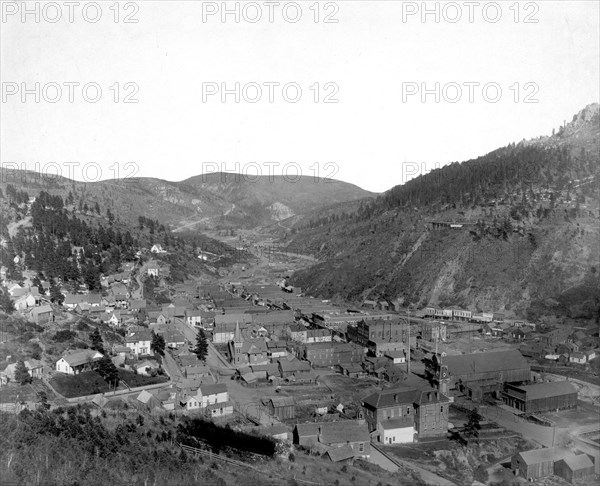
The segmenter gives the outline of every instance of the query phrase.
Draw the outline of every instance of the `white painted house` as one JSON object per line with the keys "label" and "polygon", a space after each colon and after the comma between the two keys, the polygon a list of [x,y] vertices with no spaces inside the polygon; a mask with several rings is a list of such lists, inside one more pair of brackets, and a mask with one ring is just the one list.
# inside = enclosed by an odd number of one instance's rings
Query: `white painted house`
{"label": "white painted house", "polygon": [[200,402],[202,408],[207,407],[208,405],[228,402],[229,399],[227,387],[223,382],[218,384],[210,385],[201,385],[197,392],[197,396]]}
{"label": "white painted house", "polygon": [[56,362],[56,371],[62,373],[73,375],[78,374],[91,368],[91,365],[95,362],[101,359],[103,355],[97,351],[89,349],[83,350],[67,354],[61,358]]}
{"label": "white painted house", "polygon": [[406,420],[402,419],[389,419],[377,423],[378,441],[384,444],[389,445],[408,443],[414,442],[415,430],[414,425],[408,425]]}
{"label": "white painted house", "polygon": [[141,331],[136,331],[127,336],[125,340],[125,345],[130,349],[132,353],[138,356],[141,355],[152,355],[154,354],[150,347],[152,339],[151,332],[147,330],[139,330]]}

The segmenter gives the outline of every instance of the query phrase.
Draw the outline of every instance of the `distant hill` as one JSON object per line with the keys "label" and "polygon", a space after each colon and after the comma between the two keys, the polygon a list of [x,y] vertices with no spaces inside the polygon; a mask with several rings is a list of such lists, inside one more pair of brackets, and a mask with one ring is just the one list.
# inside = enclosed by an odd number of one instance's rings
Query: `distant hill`
{"label": "distant hill", "polygon": [[503,311],[523,317],[549,316],[598,319],[600,306],[599,277],[600,262],[598,184],[600,121],[598,104],[591,104],[574,116],[572,122],[561,127],[551,135],[510,145],[473,160],[448,165],[396,187],[376,198],[359,202],[354,210],[321,214],[295,221],[283,239],[293,251],[313,254],[322,262],[293,276],[294,284],[313,294],[328,298],[340,297],[360,302],[366,299],[381,299],[422,306],[428,303],[463,306],[475,310]]}
{"label": "distant hill", "polygon": [[41,190],[66,198],[71,191],[76,202],[83,201],[91,207],[98,203],[104,213],[108,208],[124,222],[135,223],[139,215],[155,219],[175,230],[253,227],[269,224],[328,205],[355,200],[376,195],[351,184],[334,180],[315,179],[305,176],[294,182],[281,176],[252,178],[230,173],[216,173],[196,176],[180,182],[173,182],[152,178],[135,178],[84,183],[60,177],[44,178],[33,172],[12,171],[1,179],[0,188],[5,189],[9,183],[34,195]]}

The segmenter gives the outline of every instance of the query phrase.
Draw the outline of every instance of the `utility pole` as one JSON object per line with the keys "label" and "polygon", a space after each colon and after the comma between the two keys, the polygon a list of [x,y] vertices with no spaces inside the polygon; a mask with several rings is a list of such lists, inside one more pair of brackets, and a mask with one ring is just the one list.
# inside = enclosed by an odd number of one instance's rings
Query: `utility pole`
{"label": "utility pole", "polygon": [[410,372],[410,354],[411,350],[410,345],[411,347],[410,340],[410,325],[411,327],[410,318],[410,307],[407,312],[408,320],[408,329],[407,348],[408,352],[407,353],[407,373],[409,376]]}

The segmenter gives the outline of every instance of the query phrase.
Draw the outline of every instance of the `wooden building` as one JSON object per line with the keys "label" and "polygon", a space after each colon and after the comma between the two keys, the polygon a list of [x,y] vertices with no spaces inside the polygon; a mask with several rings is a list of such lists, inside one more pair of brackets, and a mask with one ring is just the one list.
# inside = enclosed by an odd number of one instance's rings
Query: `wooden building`
{"label": "wooden building", "polygon": [[278,420],[295,419],[295,403],[293,397],[269,397],[262,400],[263,405],[267,407],[269,415],[278,419]]}
{"label": "wooden building", "polygon": [[590,478],[594,475],[594,465],[590,457],[585,454],[576,455],[571,450],[561,447],[555,447],[553,448],[544,448],[520,452],[514,455],[511,460],[511,468],[516,476],[520,476],[530,481],[532,481],[553,475],[559,476],[572,483],[576,481],[581,481]]}
{"label": "wooden building", "polygon": [[370,442],[371,438],[365,421],[344,420],[335,422],[312,422],[301,424],[297,424],[293,432],[293,443],[301,446],[309,448],[321,445],[327,448],[339,448],[348,446],[352,449],[354,458],[363,458],[368,459],[370,456]]}
{"label": "wooden building", "polygon": [[594,476],[594,464],[587,454],[581,454],[577,455],[570,455],[554,463],[554,474],[562,478],[571,483],[581,482]]}
{"label": "wooden building", "polygon": [[577,389],[568,381],[559,381],[520,386],[508,384],[505,387],[503,397],[506,404],[528,414],[542,412],[574,408],[577,406]]}
{"label": "wooden building", "polygon": [[567,455],[572,453],[567,450],[559,448],[544,448],[520,452],[511,457],[511,468],[516,476],[520,476],[528,480],[533,480],[546,477],[554,474],[554,463],[560,460]]}
{"label": "wooden building", "polygon": [[435,355],[426,362],[426,373],[433,385],[437,387],[444,395],[448,396],[457,391],[465,394],[470,398],[476,401],[481,400],[485,395],[500,397],[504,383],[511,383],[526,382],[530,380],[530,366],[519,351],[513,349],[509,350],[461,355],[451,355],[445,356]]}

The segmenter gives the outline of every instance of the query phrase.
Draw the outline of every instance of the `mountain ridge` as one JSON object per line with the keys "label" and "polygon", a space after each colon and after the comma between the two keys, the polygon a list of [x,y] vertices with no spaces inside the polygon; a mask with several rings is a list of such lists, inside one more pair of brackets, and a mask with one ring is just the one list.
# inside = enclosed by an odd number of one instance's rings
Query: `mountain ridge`
{"label": "mountain ridge", "polygon": [[597,299],[600,232],[598,228],[598,183],[600,119],[596,102],[585,107],[553,135],[508,145],[476,159],[448,165],[395,187],[351,213],[341,212],[311,220],[297,220],[281,238],[293,251],[313,254],[321,263],[293,275],[294,283],[313,295],[361,302],[368,298],[418,306],[432,304],[464,306],[476,311],[487,310],[503,311],[520,317],[557,316],[564,318],[598,318],[600,305]]}

